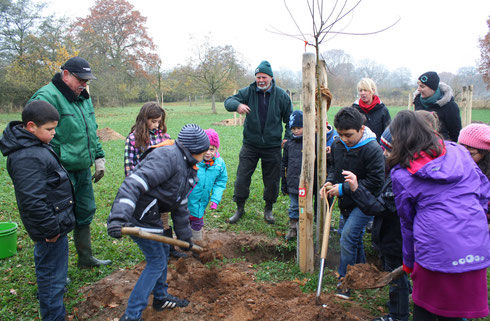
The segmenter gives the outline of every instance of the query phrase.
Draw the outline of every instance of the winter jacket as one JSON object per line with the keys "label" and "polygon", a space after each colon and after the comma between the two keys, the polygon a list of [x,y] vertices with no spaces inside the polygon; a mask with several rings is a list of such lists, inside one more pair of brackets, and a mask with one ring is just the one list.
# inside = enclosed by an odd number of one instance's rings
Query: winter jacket
{"label": "winter jacket", "polygon": [[292,111],[292,104],[290,99],[286,92],[281,88],[275,85],[275,81],[273,78],[268,108],[266,123],[263,132],[259,116],[258,106],[259,104],[258,99],[257,86],[255,82],[244,88],[240,89],[238,93],[227,98],[224,103],[226,110],[236,112],[239,105],[244,104],[249,105],[250,111],[245,118],[243,133],[243,142],[258,148],[268,148],[281,146],[282,142],[282,123],[284,123],[284,139],[289,139],[291,135],[289,124],[289,118]]}
{"label": "winter jacket", "polygon": [[363,186],[359,185],[355,192],[352,193],[352,197],[358,207],[367,215],[375,216],[372,229],[372,239],[374,243],[380,251],[382,255],[402,257],[402,240],[400,220],[397,214],[392,185],[391,177],[388,175],[382,187],[380,195],[376,197]]}
{"label": "winter jacket", "polygon": [[348,216],[353,209],[357,206],[354,200],[348,183],[344,181],[343,170],[347,170],[353,172],[358,178],[359,185],[364,187],[375,196],[378,196],[384,182],[385,172],[385,163],[382,149],[376,140],[373,132],[367,126],[361,139],[355,146],[351,147],[346,146],[340,138],[336,139],[331,147],[331,151],[332,167],[328,174],[327,181],[333,184],[340,184],[339,190],[341,194],[339,198],[339,208],[343,216]]}
{"label": "winter jacket", "polygon": [[[449,273],[459,273],[487,268],[490,264],[490,243],[488,227],[485,215],[490,197],[490,183],[478,168],[465,148],[452,142],[446,141],[446,153],[422,165],[419,161],[414,162],[410,170],[395,166],[391,172],[397,210],[401,220],[403,240],[403,259],[405,265],[412,268],[415,262],[428,270]],[[421,168],[416,170],[417,163]]]}
{"label": "winter jacket", "polygon": [[296,136],[292,135],[292,138],[285,143],[283,151],[283,155],[281,165],[281,175],[282,179],[281,190],[284,194],[299,194],[299,181],[301,173],[302,161],[303,140],[303,136]]}
{"label": "winter jacket", "polygon": [[0,149],[3,155],[7,157],[7,169],[13,183],[18,207],[22,221],[31,239],[35,241],[43,241],[54,237],[59,234],[63,236],[70,232],[75,226],[75,217],[73,208],[74,202],[73,189],[68,174],[50,145],[43,143],[34,135],[24,129],[20,121],[12,121],[6,127],[0,140]]}
{"label": "winter jacket", "polygon": [[129,176],[125,178],[116,195],[107,223],[108,227],[113,226],[134,226],[162,230],[163,226],[160,213],[170,212],[177,237],[182,240],[188,240],[192,237],[188,221],[189,213],[187,206],[188,201],[187,196],[196,183],[197,175],[196,159],[191,154],[183,145],[176,141],[172,144],[155,148],[151,148]]}
{"label": "winter jacket", "polygon": [[460,130],[462,129],[462,125],[461,120],[459,107],[454,100],[453,91],[447,84],[440,82],[439,87],[442,95],[440,99],[426,109],[421,103],[420,99],[421,97],[419,92],[415,90],[413,102],[416,110],[425,110],[431,112],[436,112],[439,119],[439,126],[440,124],[439,132],[445,139],[457,142]]}
{"label": "winter jacket", "polygon": [[191,215],[198,218],[202,218],[206,208],[211,201],[217,204],[220,203],[228,178],[226,166],[224,160],[220,157],[214,158],[214,162],[211,166],[202,161],[198,163],[198,172],[197,170],[198,183],[193,189],[189,196],[188,208]]}
{"label": "winter jacket", "polygon": [[371,129],[374,133],[376,135],[376,139],[379,144],[381,136],[384,131],[391,121],[391,116],[390,116],[388,108],[381,102],[377,104],[367,113],[359,106],[359,100],[353,103],[352,107],[356,108],[359,112],[365,116],[367,120],[365,125]]}
{"label": "winter jacket", "polygon": [[103,151],[96,132],[97,128],[94,109],[91,99],[86,89],[77,97],[74,93],[61,79],[61,74],[57,73],[49,84],[41,88],[32,96],[30,100],[43,100],[48,102],[58,110],[60,117],[55,136],[51,142],[54,150],[60,159],[64,167],[69,171],[76,171],[90,168],[96,159],[106,156]]}

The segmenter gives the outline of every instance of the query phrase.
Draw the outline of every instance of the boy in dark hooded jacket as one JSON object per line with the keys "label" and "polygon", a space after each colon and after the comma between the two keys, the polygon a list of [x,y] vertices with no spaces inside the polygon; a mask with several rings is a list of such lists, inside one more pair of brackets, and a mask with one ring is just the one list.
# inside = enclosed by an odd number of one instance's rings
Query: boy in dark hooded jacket
{"label": "boy in dark hooded jacket", "polygon": [[[373,195],[377,196],[383,186],[385,170],[385,164],[382,150],[376,139],[375,135],[365,124],[365,117],[353,107],[343,107],[335,116],[334,125],[339,135],[331,147],[331,153],[332,167],[328,174],[327,181],[322,188],[330,189],[327,193],[327,197],[339,196],[339,209],[345,221],[340,240],[341,252],[341,258],[338,273],[340,277],[345,277],[347,265],[353,265],[357,263],[365,263],[365,256],[362,237],[364,233],[364,229],[371,217],[365,214],[355,203],[353,194],[350,190],[349,185],[344,179],[345,171],[353,172],[357,177],[361,185],[370,191]],[[337,288],[336,296],[346,299],[350,299],[350,290]],[[324,195],[322,189],[319,195]]]}
{"label": "boy in dark hooded jacket", "polygon": [[[125,226],[136,226],[149,232],[159,234],[163,234],[163,225],[160,213],[170,211],[177,237],[192,244],[191,239],[192,234],[189,224],[188,195],[197,182],[197,163],[201,161],[210,144],[207,134],[198,126],[194,124],[188,124],[182,128],[176,141],[167,140],[151,149],[151,150],[123,182],[115,198],[107,224],[108,234],[113,237],[121,238],[121,228]],[[140,321],[142,313],[148,304],[149,295],[153,292],[154,298],[152,306],[157,311],[187,306],[189,301],[172,296],[167,291],[167,261],[169,253],[169,245],[155,241],[131,236],[145,256],[146,265],[130,295],[125,313],[119,320],[124,321]]]}
{"label": "boy in dark hooded jacket", "polygon": [[59,159],[49,143],[54,136],[59,117],[57,110],[50,104],[44,101],[33,101],[26,105],[22,113],[22,122],[16,121],[10,122],[0,140],[0,149],[3,155],[7,157],[7,168],[15,189],[17,203],[22,221],[29,235],[34,242],[34,257],[41,316],[42,320],[65,320],[65,308],[63,302],[63,297],[68,267],[68,242],[67,235],[75,226],[73,189],[69,179],[67,171],[63,168]]}

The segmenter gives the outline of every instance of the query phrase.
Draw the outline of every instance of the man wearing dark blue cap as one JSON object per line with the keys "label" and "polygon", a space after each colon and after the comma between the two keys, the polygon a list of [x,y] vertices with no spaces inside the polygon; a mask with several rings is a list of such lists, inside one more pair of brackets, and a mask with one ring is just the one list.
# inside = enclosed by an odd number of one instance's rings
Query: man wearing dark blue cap
{"label": "man wearing dark blue cap", "polygon": [[[236,223],[245,213],[244,209],[245,203],[249,196],[249,189],[252,176],[260,158],[261,162],[264,187],[263,198],[265,202],[264,217],[267,223],[273,224],[275,220],[272,214],[272,208],[278,197],[281,165],[281,146],[284,141],[289,139],[291,132],[288,125],[290,116],[292,112],[292,104],[289,96],[284,90],[276,85],[270,63],[263,60],[255,70],[256,81],[247,87],[240,89],[238,93],[226,99],[224,105],[227,110],[246,115],[243,132],[243,144],[240,152],[234,194],[233,198],[237,205],[236,213],[230,218],[229,223]],[[283,139],[283,123],[285,132]]]}
{"label": "man wearing dark blue cap", "polygon": [[[45,100],[57,109],[60,115],[60,120],[56,129],[56,133],[51,143],[63,166],[67,170],[75,192],[75,210],[76,224],[74,232],[75,245],[78,255],[78,267],[90,267],[110,264],[111,260],[99,260],[93,257],[91,245],[90,228],[96,209],[92,181],[97,182],[104,176],[105,166],[105,155],[96,133],[97,127],[93,104],[87,89],[89,81],[95,79],[89,64],[86,60],[80,57],[74,57],[66,61],[60,72],[55,74],[51,82],[37,91],[30,100]],[[95,174],[91,175],[91,167],[95,163]]]}

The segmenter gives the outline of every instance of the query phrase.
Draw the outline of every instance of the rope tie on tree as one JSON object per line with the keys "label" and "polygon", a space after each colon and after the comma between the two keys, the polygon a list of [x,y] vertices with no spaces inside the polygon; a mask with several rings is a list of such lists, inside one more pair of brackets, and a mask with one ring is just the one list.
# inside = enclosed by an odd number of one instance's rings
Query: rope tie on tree
{"label": "rope tie on tree", "polygon": [[[321,96],[325,99],[326,99],[327,103],[327,111],[328,111],[331,105],[331,103],[333,96],[329,89],[323,86],[320,87]],[[318,96],[316,95],[315,94],[315,99],[318,100]]]}

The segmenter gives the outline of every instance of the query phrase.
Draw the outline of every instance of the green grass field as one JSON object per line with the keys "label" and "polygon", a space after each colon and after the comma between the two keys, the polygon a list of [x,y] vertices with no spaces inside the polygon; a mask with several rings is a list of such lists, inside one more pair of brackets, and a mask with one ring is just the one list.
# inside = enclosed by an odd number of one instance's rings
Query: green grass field
{"label": "green grass field", "polygon": [[[246,206],[247,214],[239,224],[230,225],[225,222],[232,214],[235,208],[232,200],[233,188],[238,160],[238,154],[242,144],[242,127],[225,127],[212,124],[228,118],[233,118],[233,114],[226,112],[221,102],[217,106],[218,114],[212,114],[209,102],[190,107],[185,104],[166,104],[168,133],[175,139],[181,127],[187,123],[196,123],[205,128],[215,127],[220,136],[221,142],[220,153],[226,162],[229,176],[228,185],[216,215],[206,217],[206,226],[231,231],[252,231],[264,234],[272,238],[276,237],[276,231],[287,232],[287,211],[289,200],[287,196],[280,196],[274,208],[274,213],[278,223],[269,226],[255,214],[263,211],[261,171],[260,166],[254,175],[251,186],[251,195]],[[71,234],[69,236],[70,241],[69,276],[73,280],[65,297],[68,314],[73,314],[73,309],[82,299],[79,289],[104,277],[119,269],[133,266],[143,260],[143,256],[134,243],[127,237],[117,241],[107,236],[105,224],[115,195],[124,177],[123,162],[124,140],[103,142],[103,147],[106,153],[106,176],[95,187],[95,194],[98,209],[92,226],[93,232],[93,246],[96,257],[113,260],[113,265],[96,269],[79,270],[76,266],[76,257]],[[13,187],[6,168],[6,159],[0,155],[0,221],[13,221],[19,223],[18,236],[18,255],[0,260],[0,320],[33,320],[37,318],[38,304],[35,295],[36,291],[33,256],[33,244],[23,227],[18,214]],[[294,262],[269,261],[261,264],[257,273],[258,279],[272,281],[302,277],[309,280],[303,288],[304,291],[315,291],[318,274],[301,274]],[[141,105],[121,108],[101,108],[96,110],[96,116],[100,128],[109,127],[126,137]],[[355,300],[371,310],[374,315],[383,314],[376,308],[383,305],[387,298],[387,289],[381,290],[363,291],[361,295],[355,294]],[[490,123],[490,110],[473,110],[473,119]],[[0,129],[3,130],[9,121],[20,119],[20,113],[13,114],[0,114]],[[336,282],[335,278],[326,277],[324,283],[326,290],[333,291]],[[327,117],[332,121],[339,107],[332,107]],[[392,117],[403,107],[394,107],[390,109]],[[294,244],[284,242],[284,249],[295,248]]]}

